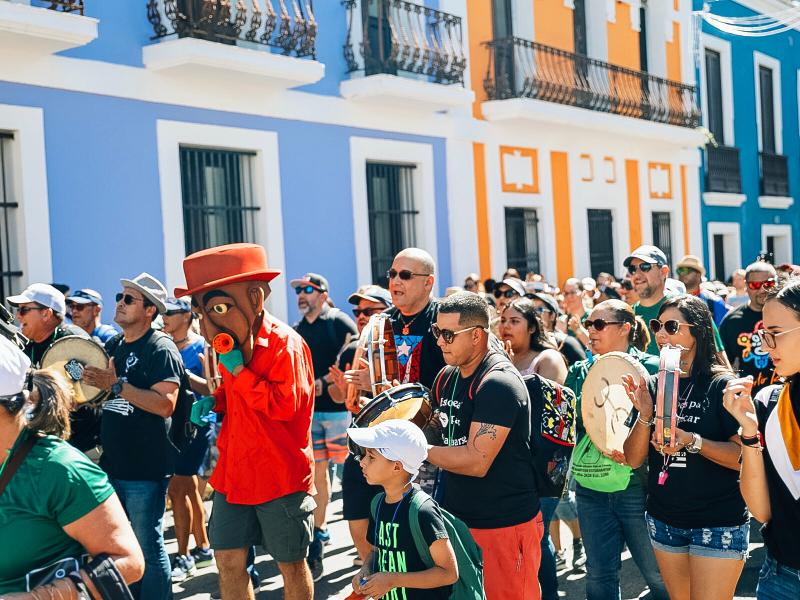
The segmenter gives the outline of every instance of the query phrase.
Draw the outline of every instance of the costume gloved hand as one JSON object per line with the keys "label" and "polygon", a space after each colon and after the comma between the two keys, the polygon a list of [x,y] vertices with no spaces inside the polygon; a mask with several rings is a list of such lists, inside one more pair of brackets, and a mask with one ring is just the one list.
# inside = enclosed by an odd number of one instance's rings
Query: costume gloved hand
{"label": "costume gloved hand", "polygon": [[204,427],[210,423],[209,415],[212,413],[215,402],[214,396],[203,396],[192,404],[190,421],[197,426]]}
{"label": "costume gloved hand", "polygon": [[242,353],[238,348],[234,348],[226,353],[218,355],[218,359],[225,367],[232,376],[235,369],[240,366],[244,366],[244,359]]}

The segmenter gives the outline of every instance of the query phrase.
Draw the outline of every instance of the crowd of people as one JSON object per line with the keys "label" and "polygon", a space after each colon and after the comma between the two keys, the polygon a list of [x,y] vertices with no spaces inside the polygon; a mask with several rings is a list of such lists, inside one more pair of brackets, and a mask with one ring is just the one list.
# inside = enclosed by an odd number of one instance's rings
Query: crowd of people
{"label": "crowd of people", "polygon": [[[570,278],[558,285],[537,274],[509,270],[497,281],[471,274],[438,299],[436,263],[426,251],[410,247],[398,253],[386,275],[386,286],[366,285],[350,291],[348,311],[333,306],[328,279],[314,272],[289,280],[301,317],[291,328],[264,308],[278,271],[270,268],[262,247],[238,243],[195,253],[183,261],[187,285],[171,293],[149,273],[120,281],[112,326],[103,323],[103,297],[89,288],[70,293],[39,282],[6,299],[19,324],[0,323],[0,446],[5,451],[0,472],[0,547],[17,549],[0,562],[0,598],[172,598],[172,582],[190,577],[198,567],[216,562],[223,600],[253,599],[259,582],[254,560],[261,549],[274,557],[284,581],[284,598],[311,600],[315,583],[324,576],[332,479],[341,479],[343,512],[357,554],[352,598],[555,600],[558,596],[558,568],[585,570],[588,600],[620,599],[621,554],[627,547],[654,600],[731,600],[748,555],[750,529],[761,525],[767,552],[756,589],[759,600],[800,598],[800,353],[795,352],[800,323],[800,268],[759,258],[724,283],[708,280],[701,260],[689,254],[678,261],[674,275],[662,249],[642,245],[625,258],[623,277]],[[581,416],[585,383],[604,356],[622,356],[644,375],[619,380],[633,409],[626,415],[624,448],[599,451]],[[384,317],[397,355],[388,391],[375,390],[374,370],[360,353],[375,315]],[[353,415],[391,391],[404,390],[432,409],[426,424],[391,417],[360,425]],[[659,354],[663,348],[680,348],[675,421],[667,444],[658,434]],[[74,378],[69,362],[50,364],[47,351],[68,337],[103,347],[109,363],[84,366]],[[162,525],[168,498],[172,508],[178,552],[167,556]],[[562,521],[572,531],[572,550],[563,549],[559,534]],[[602,476],[585,477],[581,460],[602,465]],[[207,486],[214,489],[210,523],[203,504]],[[81,385],[101,390],[100,401],[80,396]],[[552,441],[567,454],[548,454]]]}

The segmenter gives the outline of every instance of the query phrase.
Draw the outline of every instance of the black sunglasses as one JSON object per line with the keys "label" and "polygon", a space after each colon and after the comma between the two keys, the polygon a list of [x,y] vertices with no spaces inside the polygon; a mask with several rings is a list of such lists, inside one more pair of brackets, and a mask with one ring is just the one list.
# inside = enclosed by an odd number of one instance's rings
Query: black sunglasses
{"label": "black sunglasses", "polygon": [[437,341],[440,337],[444,339],[445,343],[449,344],[453,343],[456,335],[476,329],[485,329],[479,326],[473,326],[456,331],[454,331],[447,329],[442,329],[435,323],[431,325],[431,332]]}
{"label": "black sunglasses", "polygon": [[619,325],[624,324],[624,322],[614,321],[606,321],[603,319],[599,318],[593,320],[587,319],[584,323],[585,328],[592,328],[598,331],[602,331],[609,325]]}
{"label": "black sunglasses", "polygon": [[407,281],[416,276],[419,277],[426,277],[430,275],[430,274],[415,273],[411,271],[406,269],[398,271],[395,269],[389,269],[386,274],[387,279],[391,280],[399,276],[401,280]]}
{"label": "black sunglasses", "polygon": [[546,313],[555,313],[552,309],[541,306],[534,309],[536,313],[541,314],[539,315]]}
{"label": "black sunglasses", "polygon": [[495,289],[493,292],[494,297],[498,299],[502,297],[510,298],[520,295],[512,289],[508,289],[503,291]]}
{"label": "black sunglasses", "polygon": [[117,303],[123,301],[125,305],[131,305],[135,302],[140,301],[144,303],[144,299],[136,298],[129,294],[117,293],[115,297]]}
{"label": "black sunglasses", "polygon": [[29,312],[31,311],[38,310],[36,311],[46,310],[46,307],[20,307],[18,308],[17,309],[17,314],[24,316],[25,315]]}
{"label": "black sunglasses", "polygon": [[379,308],[364,308],[366,309],[353,308],[352,311],[357,318],[363,315],[367,317],[370,317],[376,314],[382,313],[385,309]]}
{"label": "black sunglasses", "polygon": [[662,323],[659,319],[652,319],[649,324],[652,332],[656,334],[663,328],[668,335],[676,335],[680,329],[680,327],[684,325],[692,328],[694,325],[687,323],[683,323],[675,319],[668,320]]}
{"label": "black sunglasses", "polygon": [[297,295],[302,294],[300,293],[310,294],[314,292],[319,290],[313,286],[309,285],[305,285],[307,286],[299,286],[294,288]]}
{"label": "black sunglasses", "polygon": [[166,311],[163,316],[173,316],[183,314],[185,314],[190,311],[175,310],[171,310],[173,311]]}
{"label": "black sunglasses", "polygon": [[627,267],[628,273],[632,275],[636,273],[637,269],[643,273],[647,273],[654,267],[658,267],[662,266],[658,263],[642,263],[638,265],[639,266],[631,264]]}

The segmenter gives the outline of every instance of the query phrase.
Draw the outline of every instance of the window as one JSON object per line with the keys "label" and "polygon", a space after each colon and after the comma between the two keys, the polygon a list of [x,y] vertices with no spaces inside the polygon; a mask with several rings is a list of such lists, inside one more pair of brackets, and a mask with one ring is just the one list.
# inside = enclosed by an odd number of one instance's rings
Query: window
{"label": "window", "polygon": [[762,153],[776,154],[775,116],[773,78],[773,69],[759,64],[758,68],[760,100],[761,131]]}
{"label": "window", "polygon": [[538,218],[537,211],[532,209],[514,208],[505,208],[506,243],[507,255],[507,267],[517,269],[523,276],[527,273],[540,273]]}
{"label": "window", "polygon": [[587,33],[585,0],[574,0],[573,19],[574,52],[580,55],[587,56],[588,54]]}
{"label": "window", "polygon": [[256,153],[180,146],[181,186],[185,236],[185,250],[187,255],[196,251],[218,245],[245,242],[256,243],[256,215],[259,208],[255,203],[253,188],[253,161]]}
{"label": "window", "polygon": [[616,273],[613,246],[613,218],[611,210],[601,209],[588,209],[590,263],[591,273],[593,277],[601,272]]}
{"label": "window", "polygon": [[366,168],[368,212],[372,281],[377,284],[386,285],[386,271],[390,268],[395,255],[404,248],[416,246],[416,222],[419,212],[416,208],[413,190],[415,166],[367,162]]}
{"label": "window", "polygon": [[672,244],[671,217],[671,213],[667,212],[652,212],[653,244],[662,250],[666,254],[668,265],[672,266],[671,242]]}
{"label": "window", "polygon": [[492,0],[493,36],[494,39],[503,39],[513,37],[512,12],[512,0]]}
{"label": "window", "polygon": [[721,56],[719,52],[706,48],[705,53],[706,92],[707,98],[707,120],[708,128],[719,145],[725,145],[723,104],[722,91]]}
{"label": "window", "polygon": [[13,135],[0,133],[0,298],[4,298],[22,288],[22,277],[23,273],[20,267],[17,232],[18,204],[15,198],[12,186],[10,157],[13,140]]}
{"label": "window", "polygon": [[740,224],[733,222],[708,222],[708,261],[710,269],[709,278],[721,281],[728,281],[734,270],[742,267]]}

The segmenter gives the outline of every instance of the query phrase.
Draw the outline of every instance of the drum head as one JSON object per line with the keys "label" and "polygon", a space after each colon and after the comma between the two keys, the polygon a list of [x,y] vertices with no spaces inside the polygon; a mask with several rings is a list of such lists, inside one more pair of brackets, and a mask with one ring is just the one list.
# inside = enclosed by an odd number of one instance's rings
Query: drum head
{"label": "drum head", "polygon": [[622,375],[631,375],[637,384],[648,373],[637,360],[626,353],[618,352],[610,352],[597,359],[591,367],[582,388],[581,410],[584,426],[594,445],[603,453],[608,454],[615,450],[623,453],[623,444],[630,430],[624,423],[632,408],[632,404],[625,390],[622,380]]}
{"label": "drum head", "polygon": [[87,385],[81,381],[84,367],[89,366],[104,369],[108,368],[109,359],[103,348],[92,340],[76,336],[68,336],[55,341],[45,352],[41,361],[41,367],[57,371],[64,376],[73,389],[75,399],[78,404],[97,401],[105,395],[106,391]]}

